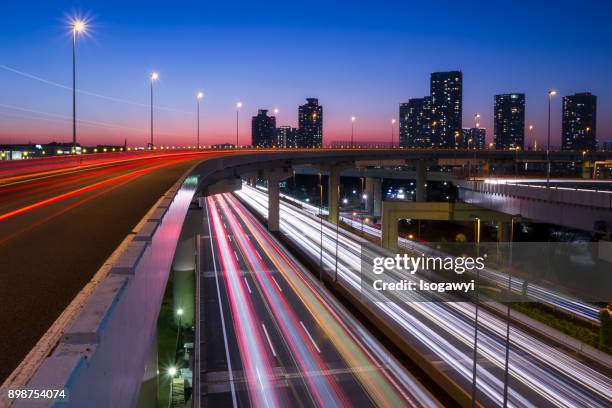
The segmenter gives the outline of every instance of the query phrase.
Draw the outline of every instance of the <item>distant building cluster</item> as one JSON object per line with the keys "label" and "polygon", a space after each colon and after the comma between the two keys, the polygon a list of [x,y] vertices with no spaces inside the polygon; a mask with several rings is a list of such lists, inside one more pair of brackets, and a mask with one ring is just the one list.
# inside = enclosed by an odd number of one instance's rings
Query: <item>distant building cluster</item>
{"label": "distant building cluster", "polygon": [[524,149],[525,131],[525,95],[520,93],[494,95],[494,145],[496,149],[508,150],[519,149]]}
{"label": "distant building cluster", "polygon": [[0,160],[20,160],[39,157],[58,156],[74,154],[103,153],[125,151],[126,145],[99,145],[87,147],[77,144],[76,146],[71,143],[63,143],[53,142],[45,144],[28,143],[24,144],[0,144]]}
{"label": "distant building cluster", "polygon": [[[413,98],[399,105],[399,134],[400,146],[412,148],[457,148],[486,149],[486,129],[481,127],[477,118],[474,127],[462,128],[462,87],[463,79],[461,71],[433,72],[430,78],[430,95],[420,98]],[[562,150],[593,150],[597,149],[596,124],[596,96],[586,92],[563,97],[562,130]],[[491,147],[504,150],[525,149],[525,93],[507,93],[494,96],[493,141]]]}
{"label": "distant building cluster", "polygon": [[298,128],[287,126],[281,126],[277,127],[275,116],[268,116],[268,110],[263,109],[259,110],[257,116],[252,116],[251,132],[252,130],[252,145],[256,147],[261,147],[268,148],[272,147],[287,148],[320,148],[323,144],[323,108],[319,103],[317,98],[307,98],[307,102],[298,108]]}
{"label": "distant building cluster", "polygon": [[400,146],[429,148],[433,147],[448,148],[458,147],[461,141],[462,133],[462,72],[457,71],[431,73],[430,82],[430,96],[419,98],[409,99],[407,103],[400,104],[399,128]]}
{"label": "distant building cluster", "polygon": [[597,146],[596,131],[596,111],[597,97],[589,93],[577,93],[577,94],[563,97],[562,128],[562,150],[595,150]]}

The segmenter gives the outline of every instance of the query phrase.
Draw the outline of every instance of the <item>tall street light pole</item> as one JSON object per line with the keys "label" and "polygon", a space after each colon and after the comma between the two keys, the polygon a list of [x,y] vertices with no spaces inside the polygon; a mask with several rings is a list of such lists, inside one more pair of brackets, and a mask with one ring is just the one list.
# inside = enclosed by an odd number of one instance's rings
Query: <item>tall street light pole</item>
{"label": "tall street light pole", "polygon": [[354,125],[356,118],[357,117],[353,116],[351,118],[351,148],[355,147],[354,146]]}
{"label": "tall street light pole", "polygon": [[[472,378],[471,401],[471,407],[475,408],[477,404],[477,370],[478,348],[478,329],[479,307],[479,301],[478,290],[476,290],[475,297],[474,334]],[[475,216],[475,239],[477,256],[479,256],[480,250],[480,241],[481,219]],[[477,271],[476,283],[479,281],[479,271]]]}
{"label": "tall street light pole", "polygon": [[196,148],[200,150],[200,102],[203,98],[204,97],[204,93],[200,91],[200,92],[197,93],[197,139]]}
{"label": "tall street light pole", "polygon": [[320,256],[319,273],[320,281],[324,280],[323,279],[323,223],[322,216],[323,194],[322,175],[323,174],[319,173],[319,199],[320,197],[319,205],[320,233]]}
{"label": "tall street light pole", "polygon": [[150,149],[153,150],[154,146],[154,128],[153,107],[153,94],[154,84],[158,79],[160,75],[156,72],[152,72],[150,75]]}
{"label": "tall street light pole", "polygon": [[236,105],[236,148],[240,147],[239,146],[239,111],[242,106],[242,102],[237,102]]}
{"label": "tall street light pole", "polygon": [[394,126],[396,122],[396,119],[392,118],[394,119],[391,119],[391,148],[394,148]]}
{"label": "tall street light pole", "polygon": [[[278,135],[277,128],[275,128],[274,131],[274,137],[276,141],[272,144],[275,145],[281,148],[286,148],[287,146],[286,137],[286,133],[284,140],[279,140]],[[276,118],[279,112],[279,111],[278,107],[273,109],[273,114],[275,119],[275,123],[278,124],[278,122]]]}
{"label": "tall street light pole", "polygon": [[73,107],[73,128],[72,153],[76,155],[76,146],[77,142],[76,129],[76,42],[77,34],[84,33],[87,27],[85,21],[78,19],[73,20],[71,25],[72,29],[72,35],[73,39],[72,44],[72,89],[73,93],[72,97]]}
{"label": "tall street light pole", "polygon": [[546,177],[547,175],[546,185],[548,189],[550,186],[550,174],[551,170],[550,151],[550,147],[551,125],[551,102],[552,96],[556,95],[556,91],[551,89],[547,91],[548,97],[548,118],[547,141],[547,148],[546,152],[547,166]]}
{"label": "tall street light pole", "polygon": [[533,144],[533,150],[536,151],[537,151],[537,140],[535,139],[533,139],[533,131],[534,125],[530,124],[528,128],[529,130],[529,138],[532,140]]}

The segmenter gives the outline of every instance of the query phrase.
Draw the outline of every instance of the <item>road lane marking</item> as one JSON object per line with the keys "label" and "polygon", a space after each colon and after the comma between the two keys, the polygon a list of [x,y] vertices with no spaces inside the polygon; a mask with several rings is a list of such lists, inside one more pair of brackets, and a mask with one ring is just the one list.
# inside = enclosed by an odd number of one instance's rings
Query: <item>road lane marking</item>
{"label": "road lane marking", "polygon": [[266,407],[269,407],[270,406],[268,401],[267,394],[265,388],[261,379],[261,376],[258,368],[256,367],[255,366],[256,372],[256,376],[257,374],[259,384],[262,391],[263,397],[264,397],[264,401],[266,405]]}
{"label": "road lane marking", "polygon": [[251,293],[252,295],[252,292],[247,280],[245,276],[244,278],[243,278],[246,285],[247,289],[250,295]]}
{"label": "road lane marking", "polygon": [[211,250],[214,269],[215,273],[215,277],[218,299],[218,303],[221,317],[221,321],[224,340],[225,351],[229,376],[233,407],[235,408],[238,406],[236,396],[234,381],[233,371],[230,358],[224,314],[221,301],[220,290],[218,275],[216,264],[214,245],[212,237],[212,231],[210,223],[210,213],[208,207],[208,201],[206,201],[206,206],[207,220],[210,237]]}
{"label": "road lane marking", "polygon": [[318,353],[322,353],[321,352],[318,346],[308,330],[302,321],[300,319],[300,323],[302,327],[308,336],[310,340],[314,346]]}
{"label": "road lane marking", "polygon": [[274,282],[278,288],[282,293],[283,290],[282,289],[276,280],[272,275],[271,278]]}
{"label": "road lane marking", "polygon": [[277,355],[272,343],[269,335],[264,323],[262,321],[261,325],[265,334],[266,337],[271,350],[274,357],[277,357]]}

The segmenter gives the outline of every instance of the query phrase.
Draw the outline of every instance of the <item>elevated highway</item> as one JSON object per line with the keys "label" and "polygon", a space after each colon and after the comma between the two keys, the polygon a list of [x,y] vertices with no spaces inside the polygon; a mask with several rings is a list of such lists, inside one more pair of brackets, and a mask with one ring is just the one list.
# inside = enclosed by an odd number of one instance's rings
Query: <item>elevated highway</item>
{"label": "elevated highway", "polygon": [[[170,158],[157,158],[159,167],[124,172],[113,175],[96,166],[79,169],[52,169],[52,175],[46,169],[15,179],[14,173],[0,181],[0,194],[6,194],[6,206],[0,214],[0,228],[4,228],[1,237],[2,269],[14,272],[2,275],[5,300],[15,293],[14,306],[7,310],[15,317],[4,325],[20,333],[29,327],[27,342],[8,333],[2,340],[2,357],[16,356],[3,367],[9,371],[48,328],[53,336],[43,336],[38,343],[43,349],[32,349],[42,360],[43,368],[56,357],[51,351],[62,352],[61,344],[87,344],[93,342],[98,350],[104,350],[103,344],[120,344],[122,333],[110,331],[94,335],[64,336],[80,326],[96,331],[87,316],[77,313],[81,308],[94,307],[91,303],[113,268],[121,268],[122,256],[127,252],[127,244],[106,262],[106,273],[89,282],[97,269],[124,238],[128,244],[139,235],[152,235],[152,231],[143,230],[146,219],[135,229],[136,222],[181,174],[191,167],[197,183],[183,199],[175,202],[179,214],[197,196],[235,190],[243,177],[261,176],[277,182],[295,165],[338,166],[359,161],[400,161],[417,164],[418,179],[424,181],[425,163],[445,159],[472,159],[475,152],[454,150],[408,150],[404,149],[370,150],[244,150],[185,153],[174,161]],[[542,160],[546,157],[543,152],[523,152],[483,151],[478,153],[480,160]],[[17,376],[11,375],[6,383],[21,386],[42,378],[34,376],[41,371],[27,358]],[[591,153],[552,152],[551,159],[585,163],[608,158],[609,154]],[[130,403],[139,390],[124,384],[102,384],[98,385],[106,390],[111,386],[121,390],[114,402]],[[153,302],[142,308],[136,302],[134,314],[152,321],[159,311],[159,302]],[[68,319],[62,311],[84,286],[90,289],[83,293]],[[68,386],[76,372],[64,366],[65,377],[57,376],[54,382]],[[142,372],[145,355],[134,355],[130,372]],[[167,280],[169,270],[154,277],[154,287],[161,288]],[[108,320],[122,319],[122,307],[109,309]],[[140,289],[129,278],[125,286],[126,294]],[[331,188],[337,185],[340,173],[336,167],[330,180]],[[122,304],[123,300],[100,295],[102,308],[105,301]],[[106,366],[107,373],[126,369],[126,366]],[[99,367],[91,365],[88,372],[95,380]],[[147,353],[144,349],[135,350],[131,346],[122,351],[128,353]],[[330,208],[331,222],[337,222],[337,209]],[[86,363],[94,357],[86,353],[81,355]],[[169,237],[176,241],[178,232],[174,229]],[[130,273],[137,277],[137,265],[133,265]],[[163,216],[156,217],[152,222],[163,223]],[[111,396],[100,388],[99,396]],[[279,222],[269,225],[273,231]],[[121,166],[132,166],[131,160]],[[52,308],[47,305],[49,301],[55,302]],[[81,384],[97,384],[94,380]],[[278,197],[272,201],[278,206]],[[423,189],[423,182],[416,187]],[[142,338],[145,343],[152,339]]]}

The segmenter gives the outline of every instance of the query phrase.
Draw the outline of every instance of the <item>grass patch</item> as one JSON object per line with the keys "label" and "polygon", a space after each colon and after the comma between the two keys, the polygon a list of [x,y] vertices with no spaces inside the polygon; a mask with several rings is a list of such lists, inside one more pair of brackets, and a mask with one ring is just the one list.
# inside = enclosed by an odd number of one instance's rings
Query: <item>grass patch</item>
{"label": "grass patch", "polygon": [[608,346],[600,346],[599,337],[599,328],[594,325],[590,325],[586,323],[579,322],[548,309],[548,307],[532,302],[519,302],[510,304],[512,308],[542,323],[593,347],[612,355],[612,348]]}

